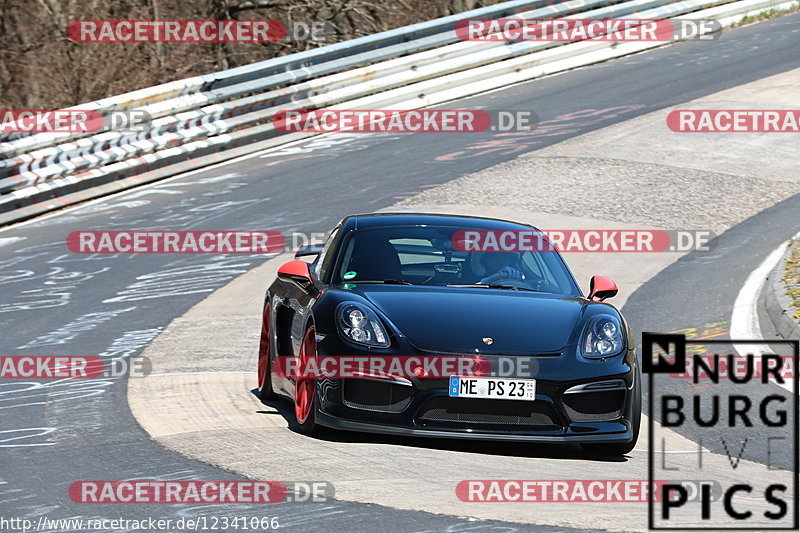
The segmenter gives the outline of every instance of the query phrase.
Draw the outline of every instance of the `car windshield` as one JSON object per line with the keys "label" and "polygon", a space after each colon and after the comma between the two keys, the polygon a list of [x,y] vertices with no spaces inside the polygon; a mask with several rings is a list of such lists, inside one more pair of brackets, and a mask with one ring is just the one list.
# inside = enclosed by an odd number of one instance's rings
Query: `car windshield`
{"label": "car windshield", "polygon": [[453,236],[464,231],[464,227],[397,226],[393,227],[368,228],[352,231],[345,237],[331,283],[366,283],[451,286],[468,286],[541,292],[575,297],[579,292],[573,278],[557,252],[542,251],[502,252],[482,252],[464,251],[463,247],[455,246]]}

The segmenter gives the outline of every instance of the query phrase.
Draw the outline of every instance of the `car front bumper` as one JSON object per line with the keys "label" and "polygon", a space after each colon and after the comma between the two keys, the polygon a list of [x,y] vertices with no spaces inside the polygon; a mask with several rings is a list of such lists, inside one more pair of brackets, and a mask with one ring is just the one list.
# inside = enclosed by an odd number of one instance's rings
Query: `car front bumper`
{"label": "car front bumper", "polygon": [[460,430],[450,429],[439,429],[393,426],[340,418],[318,411],[316,422],[324,426],[339,430],[419,437],[503,441],[520,441],[542,443],[605,443],[628,442],[633,438],[633,431],[629,424],[621,422],[615,423],[615,427],[621,431],[609,433],[587,433],[541,434],[523,431],[515,433],[503,432],[490,432],[477,429]]}
{"label": "car front bumper", "polygon": [[[587,360],[578,354],[566,352],[556,356],[532,357],[538,361],[530,375],[512,376],[537,380],[535,401],[449,397],[447,378],[419,378],[383,379],[377,378],[317,379],[317,422],[322,425],[343,430],[428,437],[563,443],[615,443],[630,442],[636,432],[633,426],[633,409],[638,408],[638,387],[634,387],[635,374],[635,352],[629,348],[625,353],[602,362]],[[353,353],[353,346],[343,348],[335,337],[332,343],[319,343],[320,355],[336,353]],[[422,356],[433,356],[429,353],[415,352]],[[406,348],[404,355],[413,349]]]}

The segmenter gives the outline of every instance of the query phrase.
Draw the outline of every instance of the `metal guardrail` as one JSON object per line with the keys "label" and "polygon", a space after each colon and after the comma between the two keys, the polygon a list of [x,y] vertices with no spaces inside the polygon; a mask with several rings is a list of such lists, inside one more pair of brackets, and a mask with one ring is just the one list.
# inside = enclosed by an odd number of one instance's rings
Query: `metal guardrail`
{"label": "metal guardrail", "polygon": [[[517,0],[465,13],[214,74],[166,84],[73,108],[106,110],[140,108],[154,117],[147,132],[137,135],[108,132],[78,138],[74,135],[36,134],[0,144],[0,154],[11,155],[0,167],[0,224],[16,221],[68,204],[98,196],[317,134],[309,133],[280,133],[270,120],[281,109],[314,109],[324,107],[362,109],[387,107],[410,109],[431,105],[559,71],[663,45],[657,42],[461,42],[455,34],[455,23],[468,18],[686,18],[719,20],[724,28],[745,15],[775,7],[789,7],[795,0],[687,0],[665,4],[664,0],[630,0],[609,4],[608,0],[572,0],[549,6],[547,0],[535,2]],[[22,152],[38,145],[47,148]],[[273,74],[259,79],[265,71]]]}
{"label": "metal guardrail", "polygon": [[[361,79],[373,80],[399,74],[394,83],[405,84],[404,71],[434,64],[445,59],[458,57],[491,47],[502,47],[503,43],[463,43],[457,38],[452,25],[448,25],[443,32],[404,44],[391,46],[391,50],[381,49],[380,57],[405,54],[393,61],[376,62],[375,54],[369,55],[370,66],[325,76],[330,70],[341,70],[341,59],[302,69],[302,72],[292,71],[271,76],[252,82],[234,84],[219,90],[194,94],[151,104],[140,108],[152,117],[163,117],[152,121],[150,129],[143,135],[134,135],[111,131],[85,137],[77,141],[31,152],[22,156],[9,158],[0,170],[0,177],[31,172],[22,176],[30,185],[101,164],[105,164],[143,153],[143,141],[152,141],[154,150],[186,142],[189,137],[194,138],[217,134],[269,118],[253,112],[352,86]],[[559,5],[533,11],[536,17],[566,16],[596,6],[607,4],[609,0],[574,0]],[[11,180],[0,180],[0,193],[19,187],[22,182],[16,178]],[[221,119],[229,119],[242,114],[248,114],[248,120],[224,124]],[[276,89],[272,88],[303,77],[315,79]],[[215,106],[210,104],[253,93],[257,94]],[[349,57],[346,62],[365,62],[363,58]],[[647,5],[660,5],[664,0],[648,0]],[[626,2],[625,5],[643,6],[641,2]],[[106,151],[99,162],[94,154]],[[113,150],[121,146],[128,146],[129,150]],[[618,11],[626,13],[633,9],[629,7]],[[430,53],[422,53],[418,50],[432,49]],[[165,110],[172,112],[171,116],[165,116]],[[58,165],[68,160],[69,165]],[[536,3],[544,5],[544,0]],[[170,134],[180,132],[179,136]]]}
{"label": "metal guardrail", "polygon": [[[183,102],[175,101],[187,96],[203,92],[210,93],[199,100],[206,104],[215,101],[213,92],[233,85],[264,81],[264,86],[279,86],[363,64],[368,61],[375,61],[457,41],[455,33],[447,33],[457,22],[466,18],[500,18],[513,15],[519,12],[546,5],[552,0],[513,0],[491,6],[358,38],[211,74],[184,79],[68,108],[73,109],[103,111],[138,108],[159,103],[166,104],[150,110],[151,116],[158,117],[166,113],[159,114],[158,109],[173,113],[190,107],[182,108]],[[0,155],[6,156],[78,138],[76,134],[45,134],[21,135],[19,139],[10,138],[11,143],[0,143]],[[186,104],[192,105],[189,99]]]}

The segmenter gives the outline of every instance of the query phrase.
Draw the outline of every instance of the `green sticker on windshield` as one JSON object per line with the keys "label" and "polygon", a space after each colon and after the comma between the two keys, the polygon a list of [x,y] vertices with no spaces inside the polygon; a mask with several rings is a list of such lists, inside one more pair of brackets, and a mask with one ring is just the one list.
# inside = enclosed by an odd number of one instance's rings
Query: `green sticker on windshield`
{"label": "green sticker on windshield", "polygon": [[357,274],[355,271],[347,271],[343,276],[343,278],[347,280],[355,278]]}

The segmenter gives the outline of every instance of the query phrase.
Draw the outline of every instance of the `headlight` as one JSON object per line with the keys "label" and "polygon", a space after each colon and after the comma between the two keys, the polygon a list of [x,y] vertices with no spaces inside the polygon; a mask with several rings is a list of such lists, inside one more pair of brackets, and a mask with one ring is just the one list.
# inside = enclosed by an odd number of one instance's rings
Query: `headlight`
{"label": "headlight", "polygon": [[385,348],[390,346],[388,336],[381,322],[375,313],[367,307],[361,304],[344,302],[338,306],[337,311],[339,331],[346,339],[359,344],[375,347]]}
{"label": "headlight", "polygon": [[602,358],[617,355],[623,348],[624,344],[621,326],[618,319],[609,315],[599,315],[594,317],[590,320],[582,338],[581,347],[581,351],[584,356],[588,358]]}

